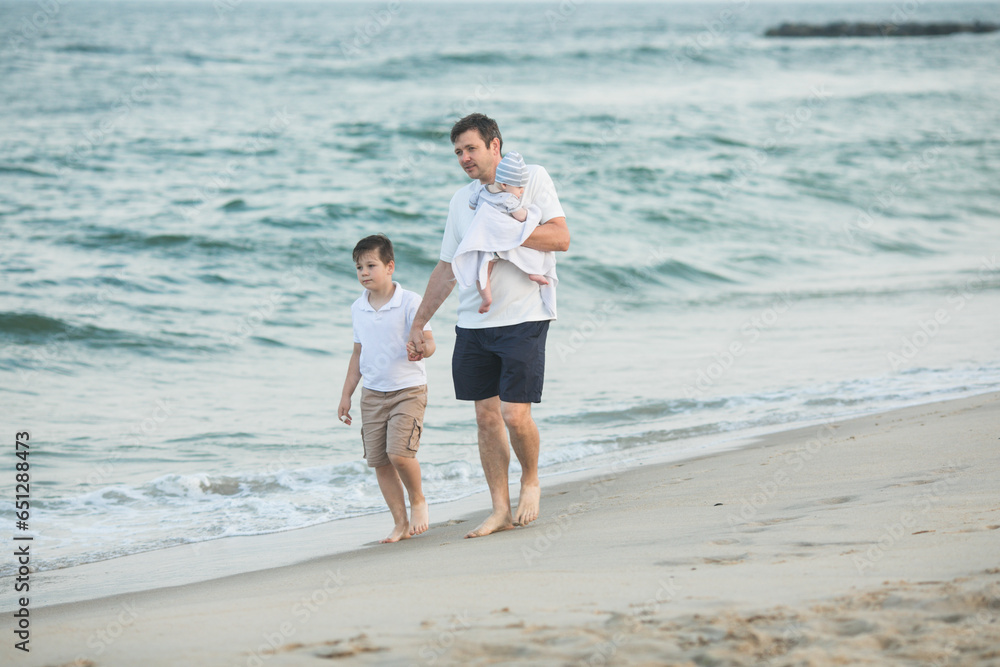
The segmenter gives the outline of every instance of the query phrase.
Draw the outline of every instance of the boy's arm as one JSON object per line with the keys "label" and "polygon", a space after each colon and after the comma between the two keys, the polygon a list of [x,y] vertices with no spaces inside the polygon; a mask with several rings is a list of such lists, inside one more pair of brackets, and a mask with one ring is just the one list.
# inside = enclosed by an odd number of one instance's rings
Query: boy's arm
{"label": "boy's arm", "polygon": [[349,426],[352,422],[352,417],[348,414],[351,407],[351,398],[361,380],[360,363],[360,356],[362,347],[360,343],[355,343],[353,353],[350,359],[346,378],[345,379],[341,400],[338,409],[338,418]]}
{"label": "boy's arm", "polygon": [[527,219],[528,213],[526,208],[521,207],[511,212],[510,214],[516,221],[523,222]]}

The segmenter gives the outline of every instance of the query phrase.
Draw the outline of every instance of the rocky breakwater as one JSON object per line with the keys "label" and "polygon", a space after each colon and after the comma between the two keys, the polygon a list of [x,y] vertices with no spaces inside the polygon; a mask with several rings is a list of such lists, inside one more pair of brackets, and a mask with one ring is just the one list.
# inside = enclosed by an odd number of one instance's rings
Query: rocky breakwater
{"label": "rocky breakwater", "polygon": [[797,38],[818,37],[896,37],[919,36],[939,36],[960,33],[989,33],[1000,30],[999,25],[977,21],[972,23],[950,22],[918,23],[899,23],[837,22],[820,25],[799,23],[784,23],[765,32],[765,37],[793,37]]}

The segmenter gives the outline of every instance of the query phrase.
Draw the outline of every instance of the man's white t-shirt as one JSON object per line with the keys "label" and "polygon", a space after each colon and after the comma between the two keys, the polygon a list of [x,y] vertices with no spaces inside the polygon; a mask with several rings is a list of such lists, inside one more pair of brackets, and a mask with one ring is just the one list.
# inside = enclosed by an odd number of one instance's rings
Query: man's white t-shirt
{"label": "man's white t-shirt", "polygon": [[[412,362],[407,358],[406,345],[414,318],[422,298],[413,292],[404,289],[394,280],[395,291],[389,302],[376,311],[368,302],[368,289],[353,303],[351,308],[355,343],[361,343],[360,368],[363,386],[371,390],[388,392],[427,384],[424,360]],[[429,323],[424,328],[425,332],[431,329]]]}
{"label": "man's white t-shirt", "polygon": [[[474,284],[466,288],[459,287],[458,327],[470,329],[505,326],[528,322],[555,319],[554,314],[550,315],[543,302],[540,292],[541,286],[529,279],[525,273],[509,262],[499,261],[494,266],[490,281],[493,301],[489,311],[482,314],[478,312],[482,299]],[[474,180],[454,194],[451,201],[442,244],[440,260],[451,263],[462,239],[472,223],[476,212],[469,207],[470,196],[481,182]],[[524,206],[534,204],[540,208],[542,222],[565,216],[552,181],[545,169],[537,165],[527,165],[528,182],[521,199]]]}

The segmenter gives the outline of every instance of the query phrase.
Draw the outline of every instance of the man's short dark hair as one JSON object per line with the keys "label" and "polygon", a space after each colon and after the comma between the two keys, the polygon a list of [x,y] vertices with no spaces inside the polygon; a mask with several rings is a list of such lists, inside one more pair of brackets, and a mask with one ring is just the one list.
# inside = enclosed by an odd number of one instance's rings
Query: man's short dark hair
{"label": "man's short dark hair", "polygon": [[394,260],[394,253],[392,243],[388,237],[383,234],[376,234],[364,238],[357,243],[353,251],[353,260],[356,264],[363,255],[370,253],[376,253],[380,260],[386,265]]}
{"label": "man's short dark hair", "polygon": [[488,149],[494,138],[499,140],[500,150],[502,154],[502,137],[498,125],[494,120],[483,114],[479,113],[473,113],[463,118],[456,122],[451,131],[450,139],[453,144],[461,134],[473,129],[477,130]]}

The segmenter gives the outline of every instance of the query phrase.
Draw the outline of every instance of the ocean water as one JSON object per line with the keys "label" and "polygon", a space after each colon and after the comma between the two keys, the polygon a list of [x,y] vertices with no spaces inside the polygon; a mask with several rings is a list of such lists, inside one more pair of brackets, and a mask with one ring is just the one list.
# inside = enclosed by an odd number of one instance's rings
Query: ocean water
{"label": "ocean water", "polygon": [[[0,521],[14,532],[14,433],[29,430],[33,566],[46,570],[214,538],[280,531],[384,510],[374,477],[362,460],[358,429],[338,423],[336,409],[352,345],[349,306],[360,292],[349,253],[359,237],[381,231],[395,240],[400,283],[421,293],[437,257],[449,197],[467,180],[452,156],[447,132],[457,117],[480,110],[498,119],[508,148],[549,169],[567,213],[573,248],[559,259],[560,318],[550,329],[544,402],[534,409],[542,434],[543,475],[595,467],[642,452],[667,455],[709,451],[740,435],[1000,389],[1000,87],[998,34],[904,39],[765,40],[764,29],[787,20],[1000,20],[1000,3],[786,3],[610,4],[570,0],[506,5],[389,3],[113,2],[43,0],[0,4],[0,441],[7,443]],[[421,456],[427,496],[435,503],[483,490],[471,407],[453,400],[449,362],[456,300],[453,296],[434,319],[439,354],[428,361],[430,396]]]}

